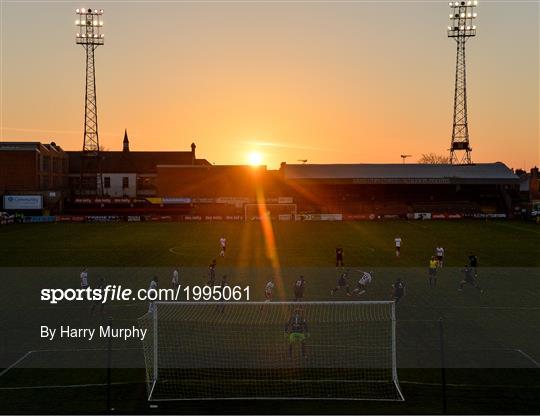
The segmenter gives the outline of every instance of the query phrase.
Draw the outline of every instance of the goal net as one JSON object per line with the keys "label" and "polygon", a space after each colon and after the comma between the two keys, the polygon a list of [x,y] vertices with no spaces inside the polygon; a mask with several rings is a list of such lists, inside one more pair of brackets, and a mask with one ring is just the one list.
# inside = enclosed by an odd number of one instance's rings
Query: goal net
{"label": "goal net", "polygon": [[268,218],[272,220],[294,220],[297,213],[297,205],[292,203],[282,204],[262,204],[250,203],[244,205],[245,216],[245,220],[259,220],[262,218]]}
{"label": "goal net", "polygon": [[[392,302],[158,302],[153,312],[140,318],[141,325],[149,330],[143,344],[146,364],[149,401],[209,399],[329,399],[368,400],[403,400],[397,379],[395,341],[395,310]],[[300,329],[294,323],[303,323]]]}

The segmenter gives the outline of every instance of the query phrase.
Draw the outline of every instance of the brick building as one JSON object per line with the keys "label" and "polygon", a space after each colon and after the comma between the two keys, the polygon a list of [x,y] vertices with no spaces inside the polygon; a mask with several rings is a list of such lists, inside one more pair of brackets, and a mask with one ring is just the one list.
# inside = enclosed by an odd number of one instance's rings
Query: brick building
{"label": "brick building", "polygon": [[62,200],[68,185],[68,157],[61,147],[52,142],[48,144],[37,142],[0,142],[0,195],[14,194],[19,195],[42,195],[44,200],[44,208],[54,211],[60,211],[62,207]]}
{"label": "brick building", "polygon": [[538,167],[533,167],[528,174],[524,171],[519,171],[520,183],[521,202],[522,201],[521,207],[527,210],[536,212],[540,211],[540,173]]}
{"label": "brick building", "polygon": [[52,142],[48,144],[37,142],[0,142],[0,192],[5,193],[12,192],[58,190],[65,189],[67,185],[68,159],[66,154],[61,147]]}

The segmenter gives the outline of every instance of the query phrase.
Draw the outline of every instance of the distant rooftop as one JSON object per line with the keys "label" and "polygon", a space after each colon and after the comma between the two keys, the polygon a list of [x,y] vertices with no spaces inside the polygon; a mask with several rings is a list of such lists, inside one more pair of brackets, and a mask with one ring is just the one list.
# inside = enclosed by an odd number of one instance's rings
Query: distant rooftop
{"label": "distant rooftop", "polygon": [[43,143],[35,141],[28,142],[24,141],[2,141],[0,144],[0,151],[39,151],[41,147],[54,152],[63,152],[62,148],[54,142],[48,143]]}
{"label": "distant rooftop", "polygon": [[395,183],[409,182],[416,180],[416,182],[437,182],[441,183],[470,182],[486,182],[501,181],[513,183],[518,183],[518,177],[504,164],[500,162],[468,165],[433,164],[291,164],[284,164],[282,168],[286,179],[303,180],[351,180],[358,183],[364,182]]}
{"label": "distant rooftop", "polygon": [[[122,151],[100,151],[99,155],[101,162],[101,172],[106,173],[157,173],[157,165],[187,165],[189,166],[210,165],[206,159],[197,159],[195,155],[196,144],[192,143],[189,151],[131,151],[127,129],[125,129],[122,142]],[[82,151],[69,151],[69,173],[80,173]],[[95,166],[86,166],[86,169],[92,170],[96,169],[97,160],[93,157],[86,162]]]}
{"label": "distant rooftop", "polygon": [[[127,152],[121,151],[101,151],[100,154],[102,164],[101,168],[103,173],[157,173],[157,165],[211,165],[204,159],[193,159],[193,153],[190,151],[131,151]],[[71,173],[76,172],[80,172],[81,151],[68,151],[69,159],[69,170]]]}

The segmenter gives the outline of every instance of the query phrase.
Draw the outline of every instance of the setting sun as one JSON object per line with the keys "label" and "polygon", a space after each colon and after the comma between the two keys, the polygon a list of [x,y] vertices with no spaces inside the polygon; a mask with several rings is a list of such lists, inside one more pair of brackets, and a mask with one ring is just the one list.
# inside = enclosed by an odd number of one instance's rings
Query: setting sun
{"label": "setting sun", "polygon": [[263,160],[263,155],[259,152],[255,151],[253,151],[247,154],[247,160],[250,165],[254,166],[258,166],[262,164]]}

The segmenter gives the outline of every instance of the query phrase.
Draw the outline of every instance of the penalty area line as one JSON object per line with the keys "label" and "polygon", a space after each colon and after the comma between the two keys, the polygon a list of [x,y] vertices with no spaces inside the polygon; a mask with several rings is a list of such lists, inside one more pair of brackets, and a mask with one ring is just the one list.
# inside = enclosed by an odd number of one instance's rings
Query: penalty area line
{"label": "penalty area line", "polygon": [[18,359],[9,366],[6,368],[1,372],[0,373],[0,377],[4,376],[4,375],[17,365],[24,360],[33,353],[36,351],[28,351]]}
{"label": "penalty area line", "polygon": [[[3,390],[17,390],[40,389],[54,389],[75,388],[79,388],[98,387],[107,386],[109,383],[89,383],[87,384],[80,384],[58,385],[45,385],[31,386],[9,387],[0,387],[0,391]],[[110,384],[116,386],[121,385],[142,384],[146,383],[143,381],[128,381],[124,382],[113,382]]]}
{"label": "penalty area line", "polygon": [[[511,385],[493,384],[486,385],[470,384],[463,384],[447,383],[446,385],[450,387],[459,388],[477,388],[481,389],[490,388],[526,388],[535,389],[539,387],[538,385],[517,385],[509,384]],[[403,380],[399,380],[399,383],[405,385],[418,385],[433,386],[440,387],[442,383],[438,382],[427,382],[417,381]]]}
{"label": "penalty area line", "polygon": [[[0,378],[6,374],[20,363],[29,357],[30,355],[38,353],[64,353],[77,352],[100,351],[108,351],[108,348],[80,348],[76,349],[52,349],[36,350],[32,350],[28,351],[20,357],[14,362],[6,368],[0,372]],[[132,351],[142,350],[142,348],[130,347],[124,348],[112,348],[111,351],[123,351],[134,350]],[[42,369],[48,369],[47,367]]]}
{"label": "penalty area line", "polygon": [[522,355],[522,356],[526,358],[530,361],[538,368],[540,368],[540,363],[533,358],[525,352],[523,350],[519,349],[513,349],[518,352]]}
{"label": "penalty area line", "polygon": [[[433,309],[448,310],[452,309],[471,310],[500,310],[511,311],[515,310],[534,311],[540,310],[540,307],[523,307],[501,306],[438,306],[420,305],[416,305],[404,305],[400,308],[408,308],[429,309]],[[424,321],[422,320],[403,320],[406,321]]]}

